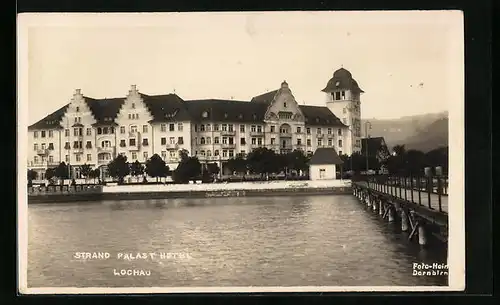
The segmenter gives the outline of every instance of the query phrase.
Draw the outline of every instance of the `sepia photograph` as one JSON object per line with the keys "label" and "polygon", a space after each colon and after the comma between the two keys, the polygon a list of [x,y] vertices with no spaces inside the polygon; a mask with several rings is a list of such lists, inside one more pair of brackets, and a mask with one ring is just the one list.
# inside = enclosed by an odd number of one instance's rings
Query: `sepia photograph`
{"label": "sepia photograph", "polygon": [[24,294],[252,292],[461,291],[465,288],[464,162],[464,45],[463,14],[459,11],[298,11],[294,12],[255,12],[99,14],[19,14],[18,19],[18,246],[19,290]]}

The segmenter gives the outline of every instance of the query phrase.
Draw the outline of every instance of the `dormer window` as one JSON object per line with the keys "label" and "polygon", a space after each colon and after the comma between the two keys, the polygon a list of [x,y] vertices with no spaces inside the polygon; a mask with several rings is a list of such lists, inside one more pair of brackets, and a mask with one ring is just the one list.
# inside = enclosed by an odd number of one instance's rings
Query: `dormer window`
{"label": "dormer window", "polygon": [[77,106],[76,108],[76,112],[79,112],[80,111],[80,107]]}
{"label": "dormer window", "polygon": [[287,107],[287,103],[285,102],[283,104],[285,109]]}
{"label": "dormer window", "polygon": [[135,109],[136,108],[135,103],[132,103],[131,105],[132,109]]}
{"label": "dormer window", "polygon": [[316,119],[317,124],[318,122],[319,124],[319,120],[320,121],[318,117]]}
{"label": "dormer window", "polygon": [[335,84],[336,87],[339,87],[340,83],[338,80]]}
{"label": "dormer window", "polygon": [[226,113],[224,113],[224,118],[227,118],[228,116],[228,114]]}
{"label": "dormer window", "polygon": [[202,113],[202,117],[205,118],[209,117],[208,116],[208,112],[206,111],[205,111]]}

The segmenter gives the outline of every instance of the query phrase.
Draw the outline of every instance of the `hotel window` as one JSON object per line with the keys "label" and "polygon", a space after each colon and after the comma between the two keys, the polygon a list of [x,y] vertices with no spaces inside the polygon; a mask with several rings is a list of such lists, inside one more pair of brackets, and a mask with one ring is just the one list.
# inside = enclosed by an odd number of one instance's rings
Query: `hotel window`
{"label": "hotel window", "polygon": [[332,146],[332,139],[328,139],[328,146]]}
{"label": "hotel window", "polygon": [[230,158],[234,157],[234,150],[229,150],[229,156]]}
{"label": "hotel window", "polygon": [[227,144],[227,137],[223,137],[222,140],[222,144]]}
{"label": "hotel window", "polygon": [[306,129],[306,133],[309,134],[311,133],[311,131],[309,127],[307,128]]}
{"label": "hotel window", "polygon": [[53,143],[49,143],[48,145],[48,149],[50,150],[54,150],[54,146]]}
{"label": "hotel window", "polygon": [[128,116],[129,119],[132,119],[132,114],[129,113]]}
{"label": "hotel window", "polygon": [[203,144],[201,145],[205,144],[205,139],[206,138],[202,137],[200,139],[200,144]]}
{"label": "hotel window", "polygon": [[302,144],[301,139],[297,139],[297,145],[301,145]]}
{"label": "hotel window", "polygon": [[260,126],[257,126],[257,132],[260,133],[262,132],[262,126],[258,125]]}
{"label": "hotel window", "polygon": [[318,138],[317,143],[318,146],[322,146],[323,145],[322,140],[323,139],[319,139]]}
{"label": "hotel window", "polygon": [[170,151],[170,158],[174,159],[174,158],[178,157],[176,155],[176,151]]}
{"label": "hotel window", "polygon": [[300,135],[301,131],[301,127],[297,127],[296,131],[297,129],[297,133],[299,133]]}
{"label": "hotel window", "polygon": [[287,103],[285,101],[283,104],[284,108],[288,107],[287,106]]}
{"label": "hotel window", "polygon": [[166,124],[161,124],[160,126],[161,132],[166,132]]}
{"label": "hotel window", "polygon": [[219,150],[214,150],[214,156],[219,156]]}
{"label": "hotel window", "polygon": [[111,147],[111,142],[106,140],[107,141],[102,141],[101,143],[101,147]]}
{"label": "hotel window", "polygon": [[45,131],[41,131],[41,137],[44,138],[45,138],[46,134],[46,132]]}
{"label": "hotel window", "polygon": [[181,145],[185,144],[183,142],[183,137],[178,137],[178,143],[177,144]]}
{"label": "hotel window", "polygon": [[92,148],[92,144],[91,141],[87,141],[86,143],[86,147],[87,149],[91,149]]}
{"label": "hotel window", "polygon": [[307,139],[307,143],[306,141],[307,145],[307,146],[311,146],[311,139]]}
{"label": "hotel window", "polygon": [[86,130],[86,134],[87,136],[91,136],[92,134],[92,129],[91,128],[87,128]]}
{"label": "hotel window", "polygon": [[321,134],[322,132],[321,128],[317,128],[317,134]]}
{"label": "hotel window", "polygon": [[42,150],[45,150],[46,146],[45,142],[44,144],[43,142],[41,145]]}
{"label": "hotel window", "polygon": [[246,145],[246,139],[245,138],[241,138],[240,141],[240,145]]}
{"label": "hotel window", "polygon": [[227,150],[223,150],[223,154],[222,155],[223,157],[227,157]]}
{"label": "hotel window", "polygon": [[200,153],[201,156],[204,157],[205,157],[205,150],[201,150]]}
{"label": "hotel window", "polygon": [[241,150],[240,153],[240,154],[243,158],[244,156],[245,158],[246,152],[245,150]]}
{"label": "hotel window", "polygon": [[49,155],[48,161],[51,163],[55,162],[54,161],[54,159],[52,155],[50,157]]}
{"label": "hotel window", "polygon": [[46,162],[46,157],[44,156],[41,157],[41,162],[44,163]]}
{"label": "hotel window", "polygon": [[200,130],[201,132],[205,131],[205,125],[203,124],[200,125]]}
{"label": "hotel window", "polygon": [[38,162],[38,157],[36,156],[34,156],[34,163],[37,164]]}
{"label": "hotel window", "polygon": [[132,103],[131,106],[132,109],[135,109],[135,103]]}
{"label": "hotel window", "polygon": [[122,139],[120,142],[120,147],[126,147],[126,141]]}
{"label": "hotel window", "polygon": [[273,133],[275,132],[275,126],[270,126],[270,132]]}
{"label": "hotel window", "polygon": [[79,162],[81,161],[81,155],[80,154],[76,154],[76,161]]}
{"label": "hotel window", "polygon": [[34,138],[38,138],[38,131],[34,131]]}
{"label": "hotel window", "polygon": [[175,137],[171,137],[169,138],[170,144],[175,144]]}
{"label": "hotel window", "polygon": [[328,134],[332,134],[332,128],[328,128],[327,131]]}
{"label": "hotel window", "polygon": [[234,125],[233,124],[229,124],[228,126],[228,130],[229,132],[233,132],[234,128]]}
{"label": "hotel window", "polygon": [[342,150],[339,150],[339,155],[342,155]]}
{"label": "hotel window", "polygon": [[170,125],[169,123],[169,131],[175,131],[175,124],[171,123]]}
{"label": "hotel window", "polygon": [[161,157],[164,161],[166,158],[166,151],[161,151]]}
{"label": "hotel window", "polygon": [[251,143],[252,145],[256,145],[256,138],[251,138]]}
{"label": "hotel window", "polygon": [[120,132],[121,134],[125,134],[126,130],[125,126],[120,126]]}
{"label": "hotel window", "polygon": [[178,123],[178,131],[183,131],[183,124],[182,123]]}
{"label": "hotel window", "polygon": [[206,154],[208,156],[206,157],[211,157],[212,153],[211,155],[211,150],[207,150]]}
{"label": "hotel window", "polygon": [[229,137],[228,139],[228,143],[231,145],[235,144],[234,143],[234,138],[233,137]]}
{"label": "hotel window", "polygon": [[342,140],[338,140],[338,147],[342,147]]}
{"label": "hotel window", "polygon": [[131,127],[130,125],[130,132],[135,133],[137,132],[137,126],[136,125],[132,125]]}
{"label": "hotel window", "polygon": [[103,130],[103,134],[108,134],[109,133],[108,128],[109,127],[104,127]]}
{"label": "hotel window", "polygon": [[219,131],[219,125],[218,124],[214,124],[213,128],[214,126],[214,131]]}
{"label": "hotel window", "polygon": [[137,153],[136,152],[132,152],[132,160],[136,160],[137,158]]}
{"label": "hotel window", "polygon": [[34,149],[35,151],[38,150],[38,144],[34,144]]}
{"label": "hotel window", "polygon": [[136,146],[136,139],[129,139],[129,146]]}
{"label": "hotel window", "polygon": [[270,140],[270,144],[273,145],[275,144],[276,140],[275,138],[271,138]]}
{"label": "hotel window", "polygon": [[256,126],[255,125],[251,125],[251,132],[255,132],[256,130]]}
{"label": "hotel window", "polygon": [[76,108],[76,112],[80,112],[80,107],[77,106]]}
{"label": "hotel window", "polygon": [[243,132],[241,133],[245,132],[245,125],[240,125],[240,132]]}
{"label": "hotel window", "polygon": [[98,135],[102,134],[102,129],[103,128],[99,127],[97,129],[97,134],[100,134]]}
{"label": "hotel window", "polygon": [[325,176],[326,170],[324,169],[319,169],[319,178],[321,179],[325,178]]}
{"label": "hotel window", "polygon": [[161,139],[161,145],[166,145],[166,139],[167,138],[163,137]]}
{"label": "hotel window", "polygon": [[338,136],[341,136],[342,134],[342,129],[338,129]]}
{"label": "hotel window", "polygon": [[65,142],[64,150],[65,149],[70,149],[70,142]]}
{"label": "hotel window", "polygon": [[87,154],[87,161],[91,161],[91,154]]}
{"label": "hotel window", "polygon": [[49,135],[48,133],[49,138],[52,138],[53,136],[53,131],[51,130],[49,130]]}
{"label": "hotel window", "polygon": [[149,144],[148,139],[147,138],[143,138],[142,146],[143,145],[144,146],[148,146]]}
{"label": "hotel window", "polygon": [[259,138],[258,137],[257,142],[259,146],[262,145],[262,138]]}
{"label": "hotel window", "polygon": [[345,100],[345,91],[341,91],[342,100]]}
{"label": "hotel window", "polygon": [[70,136],[70,132],[69,129],[65,129],[65,136],[68,137]]}
{"label": "hotel window", "polygon": [[335,100],[340,100],[340,92],[335,92]]}
{"label": "hotel window", "polygon": [[70,156],[69,155],[65,155],[65,162],[68,162],[66,163],[70,162]]}
{"label": "hotel window", "polygon": [[211,144],[211,137],[207,137],[206,140],[206,144]]}
{"label": "hotel window", "polygon": [[211,126],[212,125],[208,124],[206,126],[206,131],[211,131]]}
{"label": "hotel window", "polygon": [[219,137],[214,137],[214,144],[219,144]]}
{"label": "hotel window", "polygon": [[222,131],[227,131],[227,124],[222,124]]}
{"label": "hotel window", "polygon": [[148,160],[148,152],[143,152],[143,156],[144,160]]}
{"label": "hotel window", "polygon": [[143,133],[148,133],[148,125],[143,125]]}

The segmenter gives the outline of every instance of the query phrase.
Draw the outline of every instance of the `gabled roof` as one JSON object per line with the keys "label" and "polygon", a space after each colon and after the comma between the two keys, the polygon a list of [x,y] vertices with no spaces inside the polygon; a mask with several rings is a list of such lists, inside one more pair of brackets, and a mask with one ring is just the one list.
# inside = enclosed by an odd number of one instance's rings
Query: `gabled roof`
{"label": "gabled roof", "polygon": [[318,165],[333,164],[338,165],[343,164],[343,161],[342,161],[333,147],[328,147],[330,148],[317,148],[310,160],[308,165]]}
{"label": "gabled roof", "polygon": [[366,156],[366,149],[368,149],[368,155],[371,156],[376,156],[380,151],[384,150],[388,153],[388,149],[385,143],[385,141],[383,137],[373,137],[368,138],[362,138],[361,141],[361,153]]}
{"label": "gabled roof", "polygon": [[338,117],[337,117],[327,108],[329,107],[319,106],[299,105],[302,112],[306,118],[306,125],[321,126],[333,126],[344,127],[347,126],[343,124]]}
{"label": "gabled roof", "polygon": [[44,118],[33,124],[28,127],[29,130],[34,129],[46,129],[63,128],[60,126],[60,122],[65,113],[67,108],[68,108],[69,104],[68,104],[64,106],[55,111]]}
{"label": "gabled roof", "polygon": [[158,122],[181,121],[186,121],[191,119],[191,117],[185,106],[184,101],[180,97],[175,94],[157,95],[152,96],[141,94],[142,99],[149,110],[153,117],[150,123]]}
{"label": "gabled roof", "polygon": [[244,101],[225,100],[217,99],[207,99],[205,100],[193,100],[185,101],[186,108],[194,121],[199,121],[244,122],[252,123],[250,122],[263,123],[265,113],[267,109],[267,104],[263,103],[255,103]]}
{"label": "gabled roof", "polygon": [[253,97],[251,100],[251,102],[256,102],[265,103],[269,104],[274,98],[278,91],[278,89]]}
{"label": "gabled roof", "polygon": [[124,103],[125,98],[115,98],[95,99],[88,97],[84,96],[84,98],[91,111],[93,115],[96,120],[96,124],[112,124],[117,116],[120,109]]}

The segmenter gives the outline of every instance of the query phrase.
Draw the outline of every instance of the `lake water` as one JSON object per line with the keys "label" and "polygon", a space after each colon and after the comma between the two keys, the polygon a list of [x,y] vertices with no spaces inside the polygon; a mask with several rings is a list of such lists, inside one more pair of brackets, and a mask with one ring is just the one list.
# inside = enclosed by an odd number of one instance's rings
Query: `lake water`
{"label": "lake water", "polygon": [[[413,263],[446,263],[446,249],[440,248],[425,250],[413,242],[408,242],[404,233],[395,233],[393,228],[374,213],[369,212],[350,195],[316,196],[188,199],[89,202],[82,204],[38,204],[29,206],[28,287],[163,287],[242,286],[376,286],[396,285],[403,286],[447,285],[447,276],[413,276]],[[108,252],[110,257],[106,259],[83,259],[77,252]]]}

